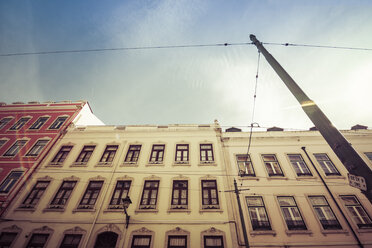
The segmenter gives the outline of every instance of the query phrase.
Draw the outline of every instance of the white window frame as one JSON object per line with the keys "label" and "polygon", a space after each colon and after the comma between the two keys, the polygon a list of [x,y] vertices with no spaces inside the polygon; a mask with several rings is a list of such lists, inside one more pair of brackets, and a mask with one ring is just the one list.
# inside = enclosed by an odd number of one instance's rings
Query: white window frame
{"label": "white window frame", "polygon": [[[317,219],[323,230],[342,230],[342,227],[328,201],[324,195],[308,195],[307,197],[315,215]],[[332,226],[324,226],[322,222],[323,220],[328,221],[333,221],[338,223],[333,225],[334,229]],[[321,204],[317,204],[311,199],[315,199],[316,198],[323,198],[325,202],[326,203]],[[320,212],[321,210],[323,216],[319,216],[319,212],[315,209],[320,209]],[[328,207],[328,213],[327,210],[326,210]],[[329,216],[329,215],[333,215],[334,216]]]}
{"label": "white window frame", "polygon": [[[309,177],[313,176],[313,175],[309,167],[305,161],[301,153],[290,153],[286,155],[293,169],[298,177]],[[291,156],[297,156],[297,159],[293,160],[292,161]],[[297,169],[298,167],[299,172],[298,174],[296,167]],[[307,170],[308,172],[305,171]]]}
{"label": "white window frame", "polygon": [[[280,165],[278,158],[276,154],[261,154],[261,158],[265,167],[266,171],[267,171],[267,175],[270,177],[285,177],[283,170]],[[273,161],[265,161],[265,156],[272,156],[276,159]],[[271,175],[267,167],[268,165],[270,166],[273,172]],[[277,169],[276,169],[274,164],[277,164],[277,166],[279,169],[281,173],[278,173]]]}
{"label": "white window frame", "polygon": [[[317,162],[320,166],[322,169],[323,173],[327,176],[341,176],[341,174],[340,172],[332,161],[328,155],[329,154],[323,153],[315,153],[313,154]],[[327,157],[327,159],[318,160],[317,155],[322,155]],[[332,172],[332,169],[330,169],[332,166],[335,172]],[[325,169],[327,169],[328,172],[327,173]]]}
{"label": "white window frame", "polygon": [[[14,117],[12,116],[5,116],[7,117],[3,117],[0,121],[0,130],[2,129],[12,121],[13,118],[14,120]],[[4,119],[9,119],[8,121],[4,122]]]}
{"label": "white window frame", "polygon": [[[26,154],[25,156],[32,157],[37,157],[41,152],[42,154],[43,149],[47,146],[50,140],[50,138],[40,138],[42,139],[38,139],[35,143]],[[39,142],[47,142],[42,146],[40,146]],[[34,150],[35,148],[36,152],[32,150]]]}
{"label": "white window frame", "polygon": [[[5,188],[8,189],[5,191],[0,191],[0,194],[9,194],[9,193],[12,189],[22,177],[24,173],[24,171],[17,169],[14,170],[10,171],[8,174],[1,183],[0,186],[0,190],[6,182],[6,184]],[[23,173],[16,179],[12,178],[10,178],[13,173],[17,173],[19,172]]]}
{"label": "white window frame", "polygon": [[21,117],[7,130],[12,131],[16,131],[21,129],[22,128],[31,120],[32,116],[24,116],[22,117]]}
{"label": "white window frame", "polygon": [[[30,140],[28,139],[19,139],[15,141],[2,156],[5,157],[14,157],[18,155],[18,154],[27,143]],[[22,141],[26,142],[22,145],[20,147],[19,144],[16,148],[15,146],[18,142],[22,142]],[[14,151],[8,155],[6,154],[9,153],[11,150],[12,148]],[[16,151],[14,154],[15,149]],[[18,147],[20,148],[17,148]],[[17,149],[19,150],[16,150]]]}
{"label": "white window frame", "polygon": [[154,246],[154,238],[155,232],[144,227],[141,228],[133,231],[132,232],[128,241],[128,245],[127,247],[131,248],[133,243],[134,237],[137,236],[150,236],[151,238],[150,242],[150,246],[148,247],[153,248]]}
{"label": "white window frame", "polygon": [[[50,117],[51,116],[40,116],[29,128],[29,130],[37,130],[41,129],[42,126],[47,123],[47,122]],[[47,119],[43,122],[40,121],[44,118],[45,118]]]}
{"label": "white window frame", "polygon": [[[351,195],[340,195],[340,198],[342,202],[344,207],[346,208],[349,215],[353,221],[354,224],[360,229],[371,229],[372,227],[372,220],[369,214],[363,206],[359,200],[356,195],[355,195],[349,194]],[[346,204],[346,203],[343,199],[343,197],[353,197],[357,203],[355,204]],[[357,214],[355,215],[354,216],[350,209],[353,209],[353,212]],[[363,211],[364,213],[364,217],[366,217],[367,221],[363,219]],[[360,222],[362,223],[357,223]]]}
{"label": "white window frame", "polygon": [[[62,116],[57,116],[55,120],[53,122],[48,128],[50,130],[59,130],[65,123],[69,118],[69,116],[67,115],[60,115]],[[59,119],[62,118],[67,118],[62,122],[60,122]],[[58,127],[53,127],[56,126]]]}
{"label": "white window frame", "polygon": [[[236,154],[235,157],[237,165],[238,171],[239,176],[244,177],[256,177],[256,176],[252,160],[250,155],[248,154]],[[239,157],[245,157],[245,160],[239,160]],[[241,170],[240,164],[242,164],[243,167],[244,165],[244,170]],[[248,173],[251,169],[252,173]]]}

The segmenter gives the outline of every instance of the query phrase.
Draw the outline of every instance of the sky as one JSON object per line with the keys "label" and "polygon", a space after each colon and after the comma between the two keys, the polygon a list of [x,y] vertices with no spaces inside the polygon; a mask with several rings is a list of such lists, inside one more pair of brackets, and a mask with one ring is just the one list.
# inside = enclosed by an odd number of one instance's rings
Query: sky
{"label": "sky", "polygon": [[[177,124],[212,124],[216,118],[223,127],[237,126],[248,127],[252,121],[256,72],[259,65],[256,98],[253,121],[264,127],[276,126],[291,130],[305,130],[313,126],[293,96],[262,56],[258,64],[257,48],[250,44],[238,46],[231,46],[155,49],[14,56],[0,56],[0,101],[5,103],[37,101],[87,100],[96,116],[108,125]],[[260,42],[372,48],[372,0],[311,0],[268,0],[232,1],[212,0],[94,1],[69,0],[63,1],[15,0],[11,1],[0,1],[0,54],[49,51],[129,47],[233,43],[250,43],[249,35],[254,33]],[[372,50],[350,50],[270,45],[266,47],[311,99],[315,101],[336,127],[340,129],[350,129],[352,125],[360,124],[372,127]]]}

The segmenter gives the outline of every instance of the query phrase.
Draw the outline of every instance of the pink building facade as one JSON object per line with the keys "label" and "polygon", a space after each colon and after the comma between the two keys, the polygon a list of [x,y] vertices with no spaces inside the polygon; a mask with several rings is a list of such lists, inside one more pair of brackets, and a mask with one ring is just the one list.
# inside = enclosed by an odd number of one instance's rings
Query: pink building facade
{"label": "pink building facade", "polygon": [[[65,130],[71,123],[76,123],[82,116],[78,113],[85,112],[91,112],[88,102],[84,101],[71,102],[67,101],[65,102],[48,102],[44,103],[30,102],[28,104],[20,103],[16,103],[10,104],[0,103],[0,203],[0,213],[1,215],[13,198],[27,179],[37,167],[53,145],[63,134]],[[88,111],[81,111],[86,108]]]}

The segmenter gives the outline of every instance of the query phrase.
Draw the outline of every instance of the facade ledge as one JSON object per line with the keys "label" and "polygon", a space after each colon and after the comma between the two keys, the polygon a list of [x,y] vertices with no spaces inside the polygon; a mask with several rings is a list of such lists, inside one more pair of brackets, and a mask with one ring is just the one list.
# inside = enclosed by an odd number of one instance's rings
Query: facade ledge
{"label": "facade ledge", "polygon": [[253,237],[257,235],[269,235],[276,236],[276,232],[272,230],[262,230],[258,231],[258,230],[256,231],[252,231],[251,230],[250,235]]}
{"label": "facade ledge", "polygon": [[340,229],[342,230],[321,230],[321,233],[325,236],[327,236],[329,234],[344,234],[348,235],[348,231],[344,229]]}
{"label": "facade ledge", "polygon": [[295,235],[305,235],[303,234],[307,235],[312,236],[313,233],[309,230],[287,230],[285,231],[288,236]]}

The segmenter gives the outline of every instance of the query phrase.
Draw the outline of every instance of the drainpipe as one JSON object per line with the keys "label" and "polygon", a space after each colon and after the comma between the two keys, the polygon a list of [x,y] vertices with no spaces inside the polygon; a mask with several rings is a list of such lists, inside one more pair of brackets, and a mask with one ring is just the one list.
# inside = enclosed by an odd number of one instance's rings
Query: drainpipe
{"label": "drainpipe", "polygon": [[357,242],[359,247],[363,248],[364,247],[358,237],[356,233],[348,220],[345,215],[343,211],[338,203],[335,198],[325,181],[314,164],[312,160],[306,150],[306,147],[301,147],[301,148],[305,153],[307,157],[311,163],[313,167],[317,173],[326,189],[334,202],[338,209],[341,213],[352,233]]}

